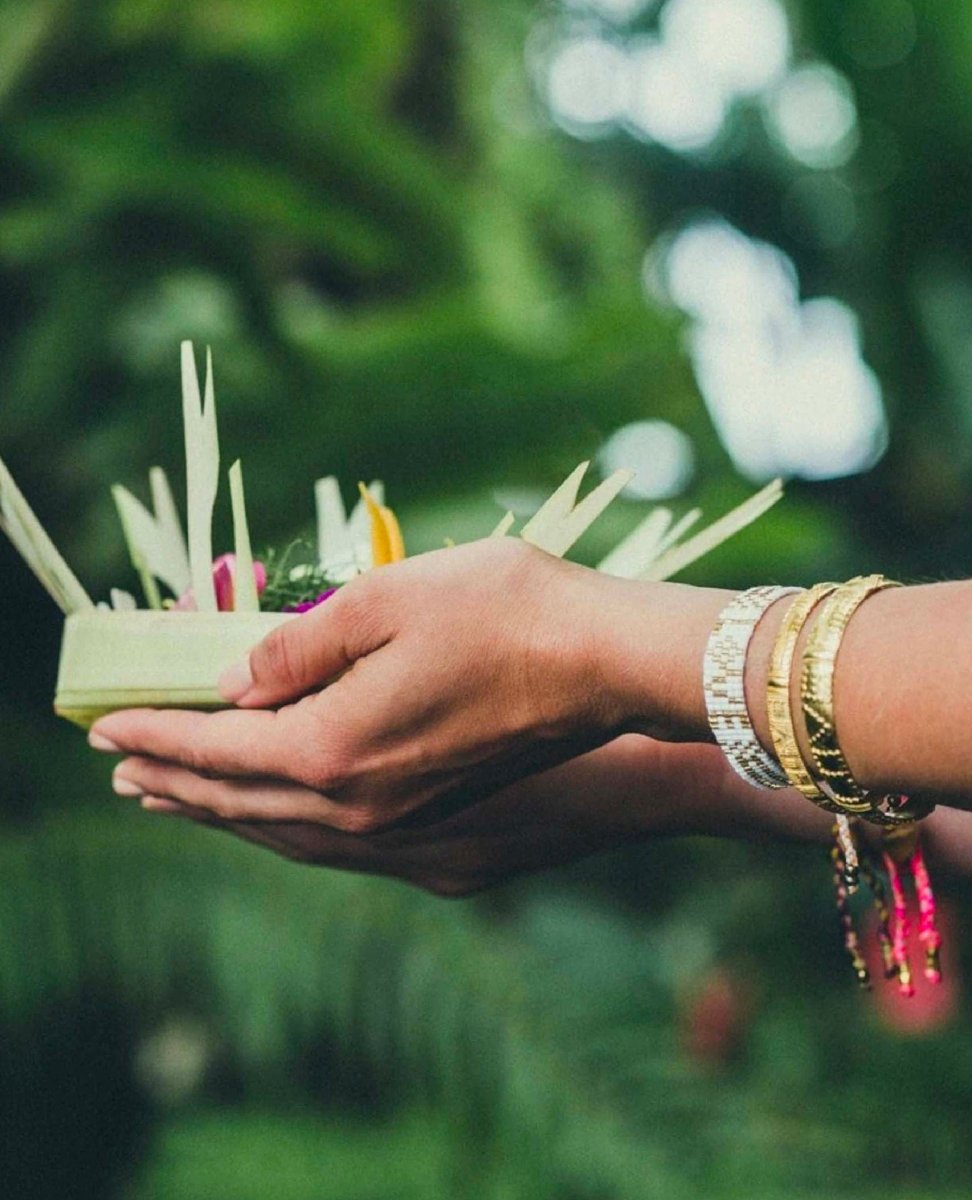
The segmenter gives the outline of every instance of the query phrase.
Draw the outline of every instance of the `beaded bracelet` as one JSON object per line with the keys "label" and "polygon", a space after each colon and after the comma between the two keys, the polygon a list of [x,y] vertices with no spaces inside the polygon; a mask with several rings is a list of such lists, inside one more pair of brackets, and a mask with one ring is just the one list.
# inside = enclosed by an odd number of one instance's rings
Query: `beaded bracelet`
{"label": "beaded bracelet", "polygon": [[751,723],[745,697],[744,677],[748,648],[760,620],[777,600],[797,593],[800,589],[779,587],[757,587],[741,593],[720,614],[707,645],[703,673],[706,706],[711,730],[734,770],[751,785],[765,789],[781,789],[790,785],[786,774],[760,744]]}

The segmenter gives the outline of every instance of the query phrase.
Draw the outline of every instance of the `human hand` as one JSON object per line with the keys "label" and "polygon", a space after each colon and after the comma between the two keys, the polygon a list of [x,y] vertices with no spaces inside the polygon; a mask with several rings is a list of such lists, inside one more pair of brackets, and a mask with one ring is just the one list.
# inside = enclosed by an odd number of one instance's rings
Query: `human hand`
{"label": "human hand", "polygon": [[[631,727],[677,738],[705,730],[701,691],[701,647],[722,595],[697,589],[627,583],[556,559],[514,539],[480,542],[419,557],[366,574],[316,609],[280,627],[254,650],[245,669],[226,681],[238,709],[211,714],[138,710],[106,716],[92,730],[92,744],[100,749],[163,760],[198,774],[242,784],[206,792],[203,806],[224,820],[317,821],[344,832],[370,833],[401,821],[434,804],[421,818],[427,820],[602,744]],[[672,667],[687,641],[692,670],[687,684]]]}
{"label": "human hand", "polygon": [[463,807],[439,821],[356,836],[320,824],[303,821],[233,821],[213,815],[243,807],[231,793],[256,786],[250,781],[212,781],[179,767],[146,759],[131,759],[119,766],[115,776],[132,791],[145,793],[141,804],[149,811],[170,814],[225,831],[298,862],[396,878],[440,896],[463,897],[518,876],[565,864],[653,835],[691,832],[710,820],[700,812],[700,803],[717,808],[724,784],[734,787],[721,752],[712,746],[668,745],[629,735],[546,772],[529,777],[484,800]]}

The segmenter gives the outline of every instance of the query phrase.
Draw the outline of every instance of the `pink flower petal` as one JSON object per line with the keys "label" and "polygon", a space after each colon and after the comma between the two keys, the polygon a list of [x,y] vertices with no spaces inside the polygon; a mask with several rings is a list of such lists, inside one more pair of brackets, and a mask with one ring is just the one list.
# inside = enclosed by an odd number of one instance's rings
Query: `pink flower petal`
{"label": "pink flower petal", "polygon": [[234,585],[235,565],[235,556],[225,555],[216,561],[213,572],[213,579],[216,597],[217,609],[222,612],[233,612],[235,605],[235,589]]}
{"label": "pink flower petal", "polygon": [[[213,579],[218,611],[230,612],[235,610],[235,590],[236,554],[229,553],[220,556],[213,562]],[[197,605],[191,587],[172,606],[172,611],[197,611]],[[267,570],[262,562],[254,561],[253,568],[258,595],[262,595],[267,585]]]}

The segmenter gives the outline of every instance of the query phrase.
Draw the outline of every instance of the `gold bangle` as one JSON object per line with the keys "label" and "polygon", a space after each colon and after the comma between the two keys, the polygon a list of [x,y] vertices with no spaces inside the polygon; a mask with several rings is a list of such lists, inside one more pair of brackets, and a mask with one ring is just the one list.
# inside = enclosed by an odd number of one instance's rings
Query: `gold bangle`
{"label": "gold bangle", "polygon": [[902,585],[877,575],[853,579],[828,598],[810,637],[801,670],[801,693],[803,710],[813,761],[804,765],[816,774],[815,784],[841,813],[863,817],[867,821],[886,827],[905,827],[923,819],[935,808],[934,801],[918,796],[883,795],[866,792],[857,784],[839,746],[835,722],[833,692],[836,660],[850,619],[866,599],[878,591]]}
{"label": "gold bangle", "polygon": [[834,814],[843,811],[814,780],[798,744],[790,695],[792,667],[800,634],[817,605],[837,590],[837,583],[822,583],[805,592],[793,602],[784,617],[773,648],[768,678],[767,707],[771,738],[778,759],[791,785],[824,810]]}
{"label": "gold bangle", "polygon": [[834,714],[834,680],[836,660],[847,628],[854,614],[866,599],[880,590],[900,586],[880,575],[855,578],[839,588],[827,601],[813,629],[804,655],[801,676],[801,699],[812,759],[811,769],[816,778],[827,786],[833,800],[843,812],[853,815],[874,815],[884,797],[870,796],[856,782],[839,745]]}

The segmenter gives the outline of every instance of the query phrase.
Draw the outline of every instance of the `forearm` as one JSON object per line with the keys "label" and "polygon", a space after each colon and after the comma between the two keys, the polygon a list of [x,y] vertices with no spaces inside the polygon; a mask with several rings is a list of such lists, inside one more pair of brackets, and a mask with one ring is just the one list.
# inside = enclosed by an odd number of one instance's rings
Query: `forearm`
{"label": "forearm", "polygon": [[[852,618],[838,656],[835,675],[835,714],[842,749],[859,783],[868,790],[912,794],[939,794],[961,809],[972,806],[972,756],[969,732],[972,720],[972,582],[890,589],[871,596]],[[730,592],[663,585],[615,584],[612,603],[621,606],[623,588],[627,616],[612,608],[619,625],[609,637],[608,661],[633,727],[649,733],[666,713],[686,738],[709,739],[702,683],[702,664],[707,638]],[[772,646],[790,600],[782,600],[760,622],[749,653],[745,686],[754,727],[765,748],[771,749],[766,702],[766,687]],[[795,730],[806,752],[806,732],[798,718]],[[799,714],[799,680],[794,680],[793,709]]]}
{"label": "forearm", "polygon": [[532,809],[549,803],[584,814],[596,813],[598,824],[630,842],[657,836],[707,835],[737,837],[777,837],[823,844],[828,840],[833,819],[793,791],[767,792],[751,787],[732,771],[721,751],[713,745],[665,743],[637,735],[625,735],[599,749],[523,782],[530,794],[523,798]]}
{"label": "forearm", "polygon": [[[576,811],[578,823],[595,815],[600,828],[615,833],[619,841],[635,841],[660,836],[699,835],[755,839],[769,838],[804,842],[825,846],[831,842],[832,818],[792,790],[772,792],[752,788],[731,770],[718,747],[706,745],[661,743],[638,735],[630,735],[518,785],[530,793],[522,799],[533,813],[546,807]],[[923,824],[925,844],[937,868],[959,875],[972,875],[972,813],[941,806]],[[871,827],[863,826],[865,838],[873,838]]]}
{"label": "forearm", "polygon": [[968,808],[972,791],[972,582],[959,582],[884,591],[871,598],[850,623],[840,654],[836,682],[836,706],[842,745],[851,768],[863,786],[876,791],[947,793],[958,806]]}

